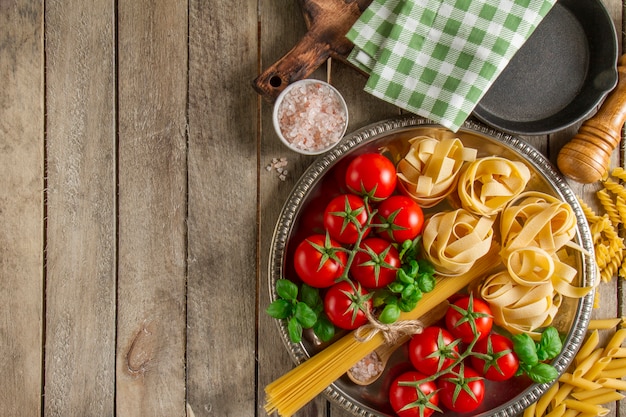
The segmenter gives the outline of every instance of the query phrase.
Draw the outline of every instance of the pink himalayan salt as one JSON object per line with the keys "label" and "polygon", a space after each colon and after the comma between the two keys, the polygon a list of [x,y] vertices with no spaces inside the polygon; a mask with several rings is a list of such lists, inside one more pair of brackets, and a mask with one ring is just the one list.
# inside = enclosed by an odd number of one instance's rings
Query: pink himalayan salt
{"label": "pink himalayan salt", "polygon": [[350,370],[352,376],[356,381],[366,382],[373,378],[377,376],[384,371],[384,366],[380,359],[375,351],[373,351],[354,365]]}
{"label": "pink himalayan salt", "polygon": [[347,120],[345,109],[336,93],[326,85],[321,83],[304,83],[293,88],[285,94],[278,110],[278,119],[282,134],[286,140],[298,149],[313,152],[321,151],[330,147],[339,141],[342,137]]}

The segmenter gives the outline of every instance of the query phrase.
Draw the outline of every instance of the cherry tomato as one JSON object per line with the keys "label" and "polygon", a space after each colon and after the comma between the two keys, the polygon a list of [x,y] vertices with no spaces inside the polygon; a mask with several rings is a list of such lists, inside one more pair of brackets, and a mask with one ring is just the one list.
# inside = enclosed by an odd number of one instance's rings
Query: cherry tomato
{"label": "cherry tomato", "polygon": [[367,153],[355,157],[348,166],[345,179],[347,188],[355,194],[366,195],[373,201],[380,201],[388,197],[394,192],[397,180],[396,175],[396,170],[392,162],[386,157],[377,153]]}
{"label": "cherry tomato", "polygon": [[377,224],[386,225],[383,227],[378,227],[377,230],[381,236],[391,241],[401,243],[407,240],[412,240],[422,233],[424,221],[424,215],[420,206],[413,200],[407,196],[399,195],[394,195],[381,202],[378,208],[378,214],[376,220]]}
{"label": "cherry tomato", "polygon": [[344,271],[347,263],[347,253],[342,250],[341,244],[326,235],[316,234],[310,236],[301,242],[296,248],[294,254],[294,267],[297,274],[303,282],[313,287],[320,288],[328,287],[334,284],[336,279],[340,277]]}
{"label": "cherry tomato", "polygon": [[346,281],[341,281],[328,289],[324,299],[324,309],[330,321],[336,326],[343,329],[349,330],[356,329],[369,321],[363,309],[372,309],[372,303],[370,294],[364,289],[357,284],[352,284]]}
{"label": "cherry tomato", "polygon": [[404,382],[418,382],[428,377],[416,371],[407,371],[396,378],[392,383],[389,390],[389,400],[392,407],[396,414],[400,417],[429,417],[436,411],[441,411],[438,407],[439,401],[436,384],[432,381],[420,383],[418,387],[400,385]]}
{"label": "cherry tomato", "polygon": [[366,288],[371,289],[383,288],[395,280],[397,271],[401,264],[398,251],[390,242],[379,238],[371,237],[361,241],[360,250],[355,255],[352,263],[350,269],[351,276]]}
{"label": "cherry tomato", "polygon": [[478,341],[484,338],[490,333],[493,323],[493,314],[488,304],[483,300],[470,295],[458,299],[450,305],[446,313],[445,319],[446,327],[455,337],[462,339],[463,342],[469,343],[477,336]]}
{"label": "cherry tomato", "polygon": [[419,371],[429,376],[434,374],[449,367],[459,355],[458,341],[446,329],[436,326],[431,326],[424,329],[421,333],[413,335],[409,343],[409,359],[413,366]]}
{"label": "cherry tomato", "polygon": [[453,412],[464,413],[475,410],[483,402],[485,391],[484,379],[473,369],[467,366],[462,366],[457,368],[452,372],[443,375],[437,379],[437,386],[439,390],[440,402],[446,407]]}
{"label": "cherry tomato", "polygon": [[324,226],[332,238],[342,243],[348,244],[352,244],[356,242],[359,235],[359,231],[363,231],[363,237],[369,233],[369,228],[364,227],[368,219],[368,215],[364,200],[359,196],[352,194],[345,194],[333,198],[326,207],[324,211]]}
{"label": "cherry tomato", "polygon": [[473,368],[487,379],[495,381],[503,381],[508,379],[515,375],[519,367],[519,360],[516,353],[513,350],[513,343],[508,337],[493,333],[487,337],[477,342],[474,346],[473,351],[489,356],[488,358],[482,359],[476,356],[471,356],[471,363]]}

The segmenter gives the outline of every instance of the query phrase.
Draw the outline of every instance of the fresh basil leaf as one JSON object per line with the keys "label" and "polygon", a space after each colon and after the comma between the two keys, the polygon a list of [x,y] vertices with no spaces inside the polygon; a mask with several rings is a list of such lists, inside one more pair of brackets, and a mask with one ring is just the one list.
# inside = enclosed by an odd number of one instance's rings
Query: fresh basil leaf
{"label": "fresh basil leaf", "polygon": [[325,315],[321,315],[318,319],[313,327],[313,330],[316,335],[321,341],[326,342],[330,340],[334,337],[335,333],[335,328],[334,326]]}
{"label": "fresh basil leaf", "polygon": [[323,303],[319,293],[319,290],[310,286],[306,284],[302,284],[301,289],[301,297],[303,302],[310,307],[315,310],[316,307]]}
{"label": "fresh basil leaf", "polygon": [[402,261],[409,250],[410,251],[413,247],[413,242],[410,240],[405,240],[402,244],[400,249],[399,256]]}
{"label": "fresh basil leaf", "polygon": [[405,287],[401,293],[401,298],[406,299],[411,299],[413,295],[416,291],[419,291],[419,288],[418,288],[412,284],[410,284],[406,286]]}
{"label": "fresh basil leaf", "polygon": [[404,284],[413,284],[414,282],[414,278],[408,274],[405,270],[401,268],[401,269],[398,270],[396,275],[398,280],[399,281]]}
{"label": "fresh basil leaf", "polygon": [[537,363],[527,372],[528,376],[536,383],[546,383],[550,382],[554,380],[558,377],[558,373],[556,369],[552,366],[548,364],[544,363]]}
{"label": "fresh basil leaf", "polygon": [[401,282],[397,281],[394,281],[388,285],[388,289],[393,293],[400,293],[403,291],[404,287],[404,286]]}
{"label": "fresh basil leaf", "polygon": [[547,327],[543,332],[537,348],[537,353],[539,361],[542,361],[555,358],[562,350],[562,343],[558,331],[553,327]]}
{"label": "fresh basil leaf", "polygon": [[292,314],[292,305],[289,301],[282,299],[277,299],[269,305],[266,310],[267,314],[274,318],[279,319],[285,319]]}
{"label": "fresh basil leaf", "polygon": [[423,295],[420,289],[414,286],[413,291],[412,291],[408,293],[404,294],[404,292],[401,298],[406,301],[411,302],[417,303],[421,299]]}
{"label": "fresh basil leaf", "polygon": [[397,305],[389,304],[385,306],[378,319],[381,323],[385,324],[389,324],[393,323],[397,321],[400,315],[400,309]]}
{"label": "fresh basil leaf", "polygon": [[298,293],[298,286],[289,280],[285,279],[279,279],[276,283],[276,290],[279,296],[284,299],[291,301],[296,300]]}
{"label": "fresh basil leaf", "polygon": [[416,260],[412,259],[408,262],[408,263],[404,264],[401,269],[402,270],[406,273],[406,275],[412,278],[416,277],[417,274],[419,270],[419,264]]}
{"label": "fresh basil leaf", "polygon": [[402,299],[398,301],[398,306],[402,312],[409,312],[413,310],[416,307],[419,300],[410,299],[406,300]]}
{"label": "fresh basil leaf", "polygon": [[314,325],[317,320],[317,314],[313,310],[313,309],[303,302],[298,302],[295,309],[294,316],[297,320],[302,326],[304,328],[310,328]]}
{"label": "fresh basil leaf", "polygon": [[527,333],[513,335],[512,339],[514,344],[514,350],[517,355],[522,362],[531,366],[536,364],[539,362],[536,350],[535,342],[533,340]]}
{"label": "fresh basil leaf", "polygon": [[421,291],[427,293],[431,291],[435,288],[436,281],[433,275],[423,274],[419,273],[417,280],[417,283]]}
{"label": "fresh basil leaf", "polygon": [[301,325],[294,315],[288,322],[288,331],[290,339],[293,343],[298,343],[301,341],[302,337],[302,332],[303,330]]}
{"label": "fresh basil leaf", "polygon": [[433,264],[429,261],[425,259],[420,259],[417,261],[418,263],[420,273],[425,274],[432,275],[435,273],[435,269]]}

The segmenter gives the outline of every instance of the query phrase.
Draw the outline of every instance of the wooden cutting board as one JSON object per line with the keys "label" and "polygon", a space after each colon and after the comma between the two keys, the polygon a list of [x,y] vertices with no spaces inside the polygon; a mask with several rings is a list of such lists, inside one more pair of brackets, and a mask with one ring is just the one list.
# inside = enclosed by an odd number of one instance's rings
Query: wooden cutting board
{"label": "wooden cutting board", "polygon": [[253,86],[257,92],[267,100],[272,103],[283,89],[292,82],[306,78],[330,57],[345,62],[354,45],[344,36],[364,10],[368,7],[372,0],[298,0],[304,15],[307,31],[301,40],[288,52],[253,81]]}

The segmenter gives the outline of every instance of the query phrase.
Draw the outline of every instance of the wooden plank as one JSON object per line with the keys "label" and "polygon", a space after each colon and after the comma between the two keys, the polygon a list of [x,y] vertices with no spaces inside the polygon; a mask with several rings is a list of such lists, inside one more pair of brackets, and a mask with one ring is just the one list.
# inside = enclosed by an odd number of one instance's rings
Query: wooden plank
{"label": "wooden plank", "polygon": [[256,3],[248,1],[224,2],[198,0],[190,2],[189,123],[189,204],[188,233],[189,247],[187,363],[188,403],[195,416],[253,416],[256,408],[255,359],[257,222],[257,142],[256,130],[257,96],[251,86],[251,80],[256,76],[257,20]]}
{"label": "wooden plank", "polygon": [[118,298],[116,388],[116,414],[126,416],[182,416],[186,414],[185,402],[186,260],[186,178],[187,32],[187,2],[161,0],[152,1],[118,0],[118,84],[119,110],[118,177],[119,187],[118,216]]}
{"label": "wooden plank", "polygon": [[3,87],[0,96],[0,222],[0,283],[0,303],[3,313],[0,322],[0,373],[3,377],[0,383],[0,407],[5,415],[40,415],[41,411],[43,297],[43,238],[44,200],[43,196],[44,138],[43,129],[44,125],[43,92],[44,88],[43,27],[43,2],[17,0],[0,4],[0,83]]}
{"label": "wooden plank", "polygon": [[115,271],[115,90],[113,2],[90,2],[59,0],[46,3],[47,106],[47,152],[48,178],[47,205],[46,360],[44,412],[55,415],[111,415],[114,409]]}
{"label": "wooden plank", "polygon": [[[259,195],[260,220],[259,243],[259,317],[258,324],[260,331],[258,345],[258,358],[259,362],[258,379],[258,415],[265,415],[263,408],[265,401],[264,387],[268,384],[292,368],[293,363],[280,337],[275,321],[266,314],[265,310],[269,304],[268,273],[268,257],[273,231],[281,209],[296,181],[315,158],[300,155],[287,149],[279,140],[272,126],[271,117],[272,106],[263,100],[261,107]],[[259,4],[260,26],[260,60],[259,74],[267,67],[275,62],[297,43],[307,30],[302,12],[297,2],[279,2],[268,0],[261,0]],[[315,417],[326,415],[327,401],[321,395],[298,412],[296,417]],[[275,170],[268,171],[264,169],[276,158],[286,158],[288,174],[285,181],[280,180]],[[313,74],[313,78],[324,78],[324,70],[320,69]]]}

